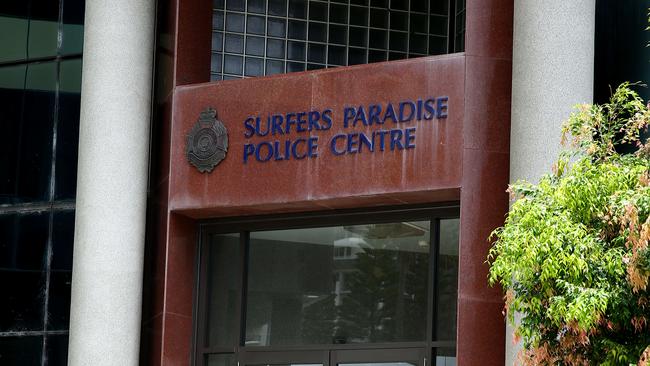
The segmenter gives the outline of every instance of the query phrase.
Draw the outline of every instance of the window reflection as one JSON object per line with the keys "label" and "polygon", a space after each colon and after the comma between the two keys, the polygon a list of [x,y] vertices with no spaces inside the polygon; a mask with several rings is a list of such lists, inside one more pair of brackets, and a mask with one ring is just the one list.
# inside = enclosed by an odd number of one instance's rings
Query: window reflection
{"label": "window reflection", "polygon": [[246,345],[334,344],[380,342],[421,341],[426,340],[426,312],[428,280],[430,229],[428,221],[256,232],[250,234],[250,244],[246,325]]}

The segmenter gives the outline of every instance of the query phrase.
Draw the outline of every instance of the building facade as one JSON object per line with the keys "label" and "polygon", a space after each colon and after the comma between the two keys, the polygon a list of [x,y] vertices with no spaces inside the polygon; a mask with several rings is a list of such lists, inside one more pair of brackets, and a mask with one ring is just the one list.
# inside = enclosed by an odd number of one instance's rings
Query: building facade
{"label": "building facade", "polygon": [[383,0],[238,0],[30,1],[0,5],[0,69],[2,159],[0,163],[0,286],[5,297],[0,325],[0,364],[17,365],[346,365],[512,365],[516,352],[504,323],[501,290],[488,287],[486,258],[490,231],[502,224],[508,208],[507,183],[519,179],[535,180],[549,169],[558,150],[560,124],[575,103],[606,100],[609,84],[647,79],[646,2],[585,1]]}

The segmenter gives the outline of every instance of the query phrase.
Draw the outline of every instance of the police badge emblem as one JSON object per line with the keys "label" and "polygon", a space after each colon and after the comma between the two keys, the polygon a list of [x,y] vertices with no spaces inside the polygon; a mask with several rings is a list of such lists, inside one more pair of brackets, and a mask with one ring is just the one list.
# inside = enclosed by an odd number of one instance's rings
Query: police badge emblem
{"label": "police badge emblem", "polygon": [[186,150],[187,160],[201,172],[209,172],[225,158],[228,147],[228,141],[227,130],[223,123],[217,119],[217,111],[210,107],[200,113],[200,117],[188,135]]}

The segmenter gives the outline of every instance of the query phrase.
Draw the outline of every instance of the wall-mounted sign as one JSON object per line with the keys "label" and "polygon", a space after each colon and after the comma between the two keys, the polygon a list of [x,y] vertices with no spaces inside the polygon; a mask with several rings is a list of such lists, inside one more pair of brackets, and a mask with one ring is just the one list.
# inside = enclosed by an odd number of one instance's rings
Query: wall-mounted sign
{"label": "wall-mounted sign", "polygon": [[225,157],[228,149],[228,141],[227,130],[223,123],[217,119],[217,114],[216,110],[209,107],[200,113],[200,116],[196,123],[191,130],[187,138],[186,153],[188,161],[193,165],[201,172],[211,172],[215,166],[221,162]]}
{"label": "wall-mounted sign", "polygon": [[[291,160],[299,160],[307,158],[316,158],[326,150],[336,156],[353,154],[403,150],[415,148],[416,130],[415,122],[446,119],[449,112],[449,96],[441,96],[409,100],[393,103],[374,104],[354,106],[346,106],[340,110],[326,109],[264,115],[250,116],[243,121],[245,142],[243,150],[243,163]],[[319,141],[319,132],[329,130],[335,126],[346,132],[333,135],[326,141]]]}

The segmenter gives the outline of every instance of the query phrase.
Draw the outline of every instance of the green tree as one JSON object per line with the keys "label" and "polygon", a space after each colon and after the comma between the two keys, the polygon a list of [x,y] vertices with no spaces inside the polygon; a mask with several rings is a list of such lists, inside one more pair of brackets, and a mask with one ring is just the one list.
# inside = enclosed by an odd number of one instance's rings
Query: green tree
{"label": "green tree", "polygon": [[[493,285],[499,283],[505,291],[505,309],[508,319],[515,327],[515,339],[522,339],[524,347],[518,358],[523,365],[646,365],[650,347],[650,297],[648,293],[648,281],[650,274],[650,252],[647,247],[650,236],[650,144],[643,144],[640,134],[647,129],[650,118],[648,107],[626,82],[616,90],[607,105],[579,105],[563,126],[563,143],[569,149],[561,154],[551,173],[544,176],[537,185],[519,181],[508,188],[514,201],[504,225],[493,232],[494,244],[487,259],[490,265],[489,283]],[[521,321],[515,325],[513,314],[521,313]]]}

